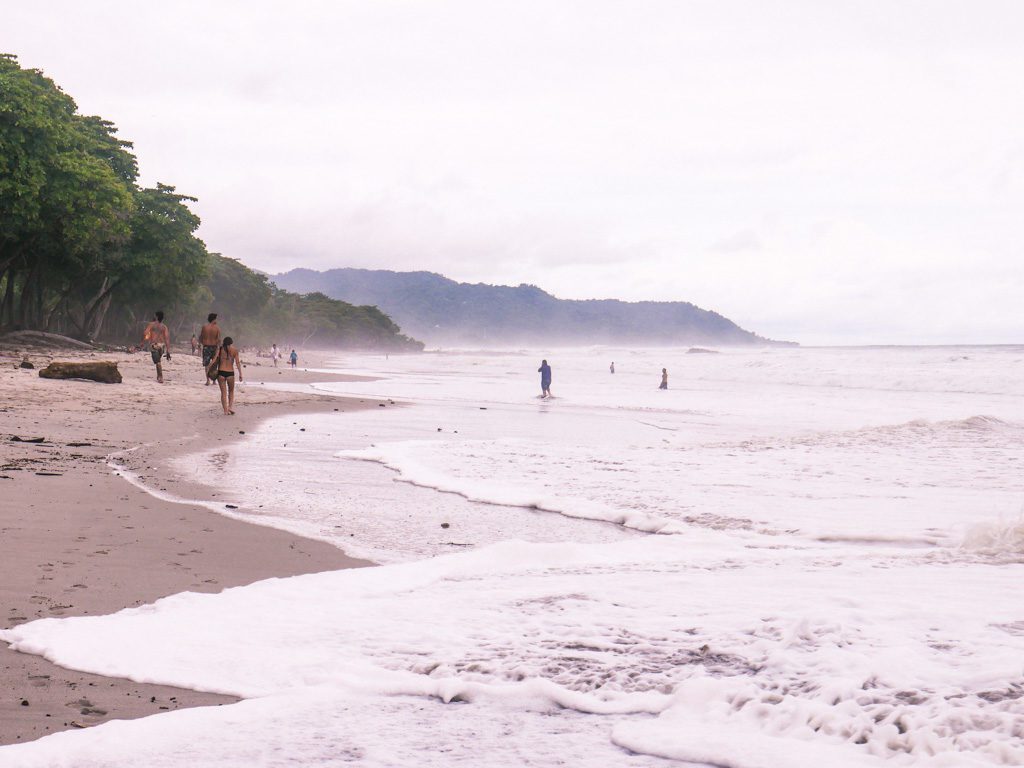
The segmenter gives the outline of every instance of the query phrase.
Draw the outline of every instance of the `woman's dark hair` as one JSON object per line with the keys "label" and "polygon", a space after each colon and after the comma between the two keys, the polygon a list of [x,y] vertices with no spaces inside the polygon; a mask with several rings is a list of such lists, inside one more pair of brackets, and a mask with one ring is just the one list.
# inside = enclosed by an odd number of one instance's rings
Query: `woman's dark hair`
{"label": "woman's dark hair", "polygon": [[[221,347],[217,354],[218,358],[218,366],[223,360],[225,355],[227,355],[229,348],[233,343],[233,339],[230,337],[225,337],[222,342]],[[228,359],[230,363],[230,356]]]}
{"label": "woman's dark hair", "polygon": [[208,322],[212,322],[217,319],[218,315],[215,313],[210,313],[208,316]]}
{"label": "woman's dark hair", "polygon": [[155,314],[156,319],[158,322],[162,322],[164,318],[164,314],[163,311],[156,311]]}

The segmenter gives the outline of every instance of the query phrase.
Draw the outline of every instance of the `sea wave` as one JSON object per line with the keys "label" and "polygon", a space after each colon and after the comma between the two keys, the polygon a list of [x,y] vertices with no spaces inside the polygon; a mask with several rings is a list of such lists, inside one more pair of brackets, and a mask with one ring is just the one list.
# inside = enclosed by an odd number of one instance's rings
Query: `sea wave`
{"label": "sea wave", "polygon": [[500,478],[483,479],[471,477],[460,477],[438,470],[420,459],[419,454],[445,450],[445,443],[426,441],[402,441],[384,446],[337,452],[335,457],[379,463],[398,473],[403,482],[447,493],[453,493],[472,501],[491,505],[517,507],[560,514],[564,516],[610,523],[648,533],[672,534],[684,532],[685,528],[679,521],[641,511],[617,509],[591,500],[566,497],[537,488],[518,487],[502,482]]}
{"label": "sea wave", "polygon": [[1024,556],[1024,512],[1015,519],[1004,519],[984,522],[975,524],[968,527],[964,534],[961,546],[967,550],[995,556]]}

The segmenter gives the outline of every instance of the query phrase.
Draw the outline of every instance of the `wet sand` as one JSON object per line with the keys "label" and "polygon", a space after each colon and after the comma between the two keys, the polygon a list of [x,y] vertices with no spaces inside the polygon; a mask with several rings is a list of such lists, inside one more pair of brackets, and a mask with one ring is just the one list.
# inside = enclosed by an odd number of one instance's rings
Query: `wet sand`
{"label": "wet sand", "polygon": [[[0,349],[0,598],[0,627],[7,628],[40,618],[111,613],[183,591],[213,592],[263,579],[373,564],[348,557],[335,547],[278,530],[225,517],[198,506],[158,500],[115,474],[107,464],[108,456],[125,451],[148,469],[146,481],[161,488],[161,465],[173,454],[240,440],[261,421],[272,416],[377,407],[374,403],[304,393],[276,392],[260,386],[261,381],[300,383],[331,380],[329,375],[273,367],[265,359],[246,366],[246,386],[236,393],[236,416],[222,415],[217,386],[204,387],[199,359],[179,353],[165,367],[166,384],[158,385],[148,353],[79,355],[28,351],[38,368],[50,359],[116,359],[125,381],[119,385],[39,379],[37,370],[16,369],[26,350]],[[79,673],[58,667],[40,657],[15,652],[0,642],[0,745],[28,741],[56,731],[90,726],[112,719],[131,719],[182,707],[225,704],[235,698]],[[186,498],[207,490],[176,485],[166,489]],[[14,441],[41,438],[42,443]]]}

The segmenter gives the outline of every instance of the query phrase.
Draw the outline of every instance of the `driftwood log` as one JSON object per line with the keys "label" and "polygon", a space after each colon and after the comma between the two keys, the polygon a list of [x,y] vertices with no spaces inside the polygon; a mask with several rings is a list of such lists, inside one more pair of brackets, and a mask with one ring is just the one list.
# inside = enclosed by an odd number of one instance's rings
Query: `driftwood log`
{"label": "driftwood log", "polygon": [[50,363],[47,367],[39,371],[39,376],[43,378],[56,379],[86,379],[103,383],[122,383],[122,376],[118,370],[116,362],[108,361],[86,362],[55,362]]}

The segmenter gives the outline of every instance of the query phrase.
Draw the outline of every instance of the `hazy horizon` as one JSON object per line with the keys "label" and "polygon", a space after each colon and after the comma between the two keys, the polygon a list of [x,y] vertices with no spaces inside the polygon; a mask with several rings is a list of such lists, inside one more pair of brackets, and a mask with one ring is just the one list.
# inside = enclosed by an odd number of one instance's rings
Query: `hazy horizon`
{"label": "hazy horizon", "polygon": [[144,184],[168,183],[197,198],[208,248],[269,273],[341,267],[437,272],[457,281],[536,285],[558,298],[685,301],[713,311],[762,336],[814,345],[1008,343],[1024,341],[1019,298],[1024,287],[1017,220],[1024,205],[1024,98],[1016,84],[1024,67],[1024,7],[1011,2],[911,2],[877,8],[859,3],[535,2],[479,4],[458,0],[426,5],[388,0],[372,3],[171,2],[152,7],[111,0],[86,4],[47,0],[9,10],[1,49],[42,70],[75,98],[82,112],[112,120],[135,146]]}
{"label": "hazy horizon", "polygon": [[[795,344],[803,348],[868,348],[891,347],[919,348],[938,347],[1024,347],[1024,341],[991,342],[987,341],[894,342],[874,341],[850,342],[807,342],[791,338],[765,337],[768,342],[780,342],[780,347],[789,344]],[[504,343],[484,344],[465,338],[456,343],[463,346],[449,346],[448,349],[478,349],[492,351],[507,351],[512,349],[527,348],[540,349],[532,346],[536,341],[512,339]],[[740,348],[756,345],[707,341],[703,342],[660,342],[651,340],[630,347],[645,348],[663,348],[695,346],[717,346]],[[597,341],[585,344],[571,340],[562,339],[547,342],[547,347],[562,348],[598,347],[625,348],[625,344]],[[572,299],[554,294],[542,285],[528,284],[540,289],[557,299],[602,301],[613,300],[635,303],[658,301],[649,299],[624,300],[609,296],[598,296],[579,299]],[[297,267],[293,269],[308,269],[321,274],[336,269],[345,269],[348,267],[333,267],[316,270],[306,267]],[[431,349],[429,341],[427,351],[447,351],[443,344]],[[507,284],[483,283],[488,285],[512,288],[520,286]],[[272,281],[284,273],[266,273]],[[742,329],[763,336],[755,327]],[[440,274],[429,270],[409,270],[408,272],[425,272]],[[711,307],[698,307],[710,311],[718,311]],[[402,332],[409,332],[403,326]]]}

